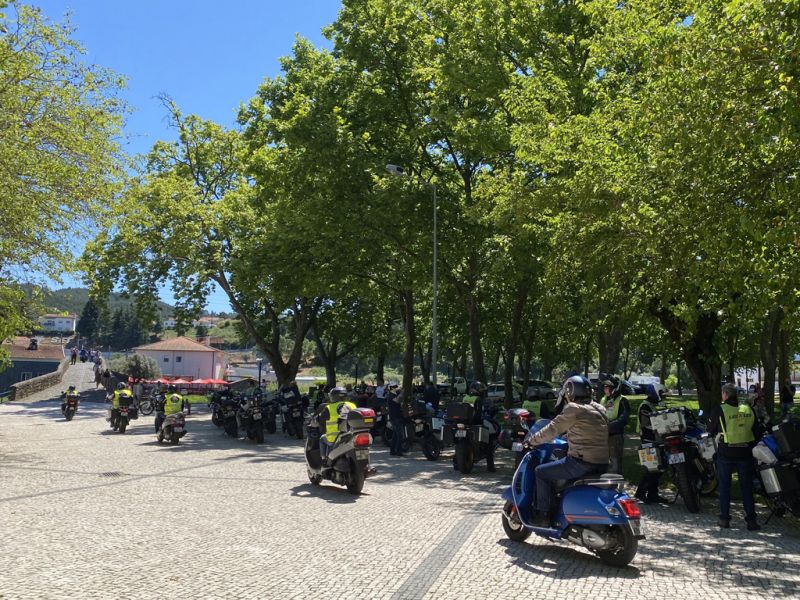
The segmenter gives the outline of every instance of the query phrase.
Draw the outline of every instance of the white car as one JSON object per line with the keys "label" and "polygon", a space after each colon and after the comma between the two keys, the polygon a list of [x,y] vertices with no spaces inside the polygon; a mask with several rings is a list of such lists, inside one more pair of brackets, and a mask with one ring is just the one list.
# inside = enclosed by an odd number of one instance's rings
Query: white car
{"label": "white car", "polygon": [[[492,400],[495,404],[502,403],[505,398],[505,383],[493,383],[488,386],[487,391],[487,398]],[[513,390],[513,400],[516,404],[521,400],[517,390]]]}

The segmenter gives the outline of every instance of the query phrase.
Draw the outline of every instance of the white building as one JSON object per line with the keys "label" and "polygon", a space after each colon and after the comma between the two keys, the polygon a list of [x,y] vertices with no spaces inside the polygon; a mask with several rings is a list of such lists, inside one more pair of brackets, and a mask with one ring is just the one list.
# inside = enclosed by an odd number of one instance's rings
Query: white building
{"label": "white building", "polygon": [[64,315],[54,314],[47,314],[39,317],[39,323],[42,330],[49,332],[57,332],[74,334],[76,330],[77,315],[75,314]]}
{"label": "white building", "polygon": [[163,321],[163,328],[166,329],[174,329],[177,323],[177,320],[173,317],[172,316],[165,318]]}
{"label": "white building", "polygon": [[225,368],[225,356],[224,352],[204,345],[186,337],[179,337],[137,347],[133,349],[136,354],[149,357],[155,360],[164,376],[192,379],[209,378],[221,379]]}

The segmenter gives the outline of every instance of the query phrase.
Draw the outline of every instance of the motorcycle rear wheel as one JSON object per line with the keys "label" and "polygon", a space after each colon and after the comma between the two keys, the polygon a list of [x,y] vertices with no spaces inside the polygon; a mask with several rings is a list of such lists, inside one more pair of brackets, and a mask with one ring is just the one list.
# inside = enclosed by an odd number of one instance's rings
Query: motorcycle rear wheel
{"label": "motorcycle rear wheel", "polygon": [[264,431],[263,427],[256,427],[255,430],[254,435],[254,439],[257,444],[261,444],[264,443]]}
{"label": "motorcycle rear wheel", "polygon": [[180,435],[172,430],[170,438],[170,442],[173,446],[178,444],[180,439]]}
{"label": "motorcycle rear wheel", "polygon": [[521,522],[515,522],[507,517],[507,514],[517,515],[517,511],[516,506],[509,499],[504,506],[502,515],[502,522],[503,528],[508,538],[516,542],[523,542],[531,535],[531,531],[524,526]]}
{"label": "motorcycle rear wheel", "polygon": [[691,479],[687,465],[683,463],[674,465],[675,483],[679,493],[684,500],[688,511],[691,513],[699,513],[701,508],[699,490]]}
{"label": "motorcycle rear wheel", "polygon": [[597,550],[596,554],[604,564],[616,567],[625,567],[632,561],[636,554],[638,549],[638,541],[634,536],[629,526],[614,526],[613,531],[617,536],[620,544],[615,550]]}
{"label": "motorcycle rear wheel", "polygon": [[307,473],[311,484],[315,486],[319,486],[323,480],[322,475],[313,472],[309,469],[307,469]]}
{"label": "motorcycle rear wheel", "polygon": [[154,407],[154,403],[150,400],[143,400],[139,406],[139,412],[143,415],[147,416],[153,413]]}
{"label": "motorcycle rear wheel", "polygon": [[426,458],[431,461],[435,461],[439,459],[441,454],[441,444],[432,434],[428,433],[423,439],[422,446],[423,452]]}
{"label": "motorcycle rear wheel", "polygon": [[219,427],[223,425],[223,420],[220,416],[215,410],[213,413],[212,411],[212,422],[215,426]]}
{"label": "motorcycle rear wheel", "polygon": [[455,466],[458,471],[465,475],[470,473],[474,465],[474,452],[471,444],[464,442],[456,445],[455,454]]}
{"label": "motorcycle rear wheel", "polygon": [[266,421],[265,426],[267,432],[273,435],[276,431],[276,422],[273,420],[269,421]]}
{"label": "motorcycle rear wheel", "polygon": [[363,472],[354,461],[351,464],[351,470],[348,476],[347,491],[354,495],[360,495],[364,485],[365,477]]}

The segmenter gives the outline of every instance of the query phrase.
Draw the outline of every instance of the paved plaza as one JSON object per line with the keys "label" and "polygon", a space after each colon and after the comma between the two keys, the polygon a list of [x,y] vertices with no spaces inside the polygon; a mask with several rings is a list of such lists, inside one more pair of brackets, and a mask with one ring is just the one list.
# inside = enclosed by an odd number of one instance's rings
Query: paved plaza
{"label": "paved plaza", "polygon": [[[268,435],[265,445],[227,438],[211,423],[208,411],[196,410],[187,420],[188,433],[176,448],[156,443],[152,417],[141,417],[123,436],[109,431],[102,402],[83,402],[73,422],[64,421],[53,389],[31,400],[0,406],[0,598],[185,598],[444,599],[573,598],[677,598],[740,599],[800,597],[800,526],[788,519],[773,519],[760,533],[747,533],[740,513],[736,513],[731,531],[718,530],[713,502],[699,515],[689,515],[681,505],[642,508],[647,536],[631,566],[621,570],[605,566],[589,552],[567,543],[553,543],[533,536],[524,544],[507,541],[501,526],[499,491],[510,481],[509,457],[498,451],[503,463],[498,473],[488,474],[482,464],[468,478],[454,473],[447,453],[439,463],[426,461],[419,450],[395,460],[379,442],[372,456],[379,475],[366,481],[363,495],[355,497],[328,482],[314,489],[306,477],[301,442],[280,434]],[[69,370],[65,381],[92,390],[90,366],[78,365]]]}

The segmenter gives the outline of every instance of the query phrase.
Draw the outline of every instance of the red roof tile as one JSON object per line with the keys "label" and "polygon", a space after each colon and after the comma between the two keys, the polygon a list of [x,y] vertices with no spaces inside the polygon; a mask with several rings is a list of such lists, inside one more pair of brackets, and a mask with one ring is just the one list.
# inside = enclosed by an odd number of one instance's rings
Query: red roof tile
{"label": "red roof tile", "polygon": [[134,350],[169,351],[185,351],[208,352],[218,352],[220,351],[204,345],[184,336],[182,336],[134,348]]}
{"label": "red roof tile", "polygon": [[23,337],[16,337],[11,343],[7,342],[2,344],[8,348],[11,360],[52,360],[59,361],[65,359],[64,351],[62,345],[48,344],[39,341],[38,350],[28,350],[29,344],[29,338]]}

